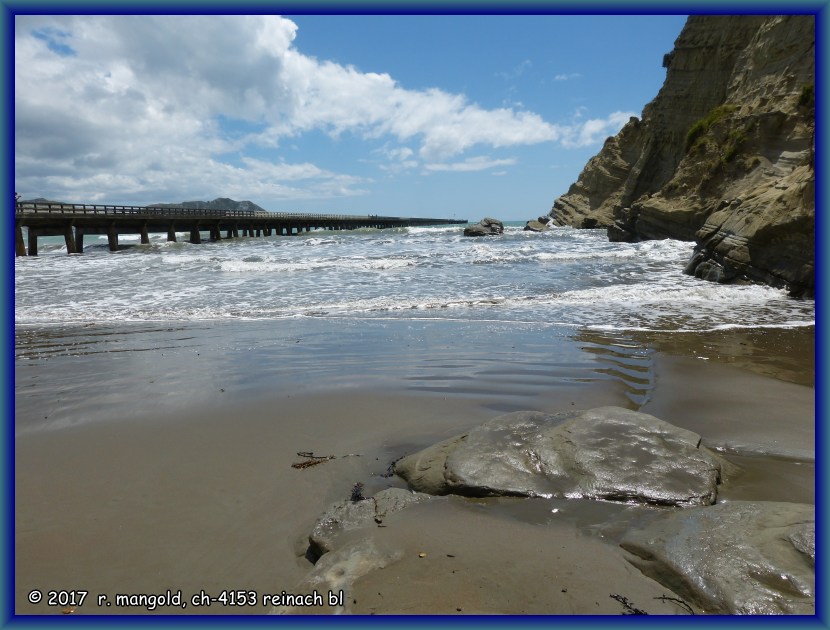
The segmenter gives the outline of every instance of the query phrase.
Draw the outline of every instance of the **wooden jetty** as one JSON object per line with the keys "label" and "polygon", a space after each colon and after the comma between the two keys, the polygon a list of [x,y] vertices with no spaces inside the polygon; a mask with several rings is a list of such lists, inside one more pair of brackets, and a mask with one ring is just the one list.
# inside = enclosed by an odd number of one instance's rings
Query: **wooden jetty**
{"label": "wooden jetty", "polygon": [[[276,213],[259,211],[194,209],[180,206],[133,206],[28,202],[17,202],[15,209],[16,256],[37,256],[39,236],[64,236],[68,254],[83,253],[84,235],[108,235],[109,251],[117,251],[119,234],[139,234],[141,243],[148,244],[150,233],[167,233],[167,241],[176,241],[178,233],[188,233],[190,243],[202,243],[202,232],[206,232],[210,241],[247,236],[293,235],[317,229],[336,230],[351,230],[361,228],[383,229],[400,227],[466,224],[467,220],[324,214]],[[28,238],[24,240],[23,227],[28,230]]]}

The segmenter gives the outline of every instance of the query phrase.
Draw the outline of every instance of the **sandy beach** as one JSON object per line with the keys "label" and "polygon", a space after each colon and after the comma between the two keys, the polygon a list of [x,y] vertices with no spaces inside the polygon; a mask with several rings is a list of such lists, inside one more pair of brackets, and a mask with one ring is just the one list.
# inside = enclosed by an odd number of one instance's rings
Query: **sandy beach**
{"label": "sandy beach", "polygon": [[[263,594],[295,593],[313,566],[306,556],[310,528],[329,504],[348,498],[355,483],[363,483],[366,497],[390,486],[406,487],[401,478],[384,476],[391,461],[512,410],[528,408],[548,412],[616,405],[632,408],[630,388],[614,377],[534,389],[530,396],[519,379],[503,378],[501,405],[493,397],[400,387],[339,389],[306,395],[288,390],[233,398],[231,404],[190,405],[173,413],[147,413],[56,428],[19,431],[16,439],[15,568],[15,610],[22,614],[172,614],[266,614]],[[379,543],[405,550],[402,559],[355,582],[351,612],[358,614],[624,614],[618,595],[651,614],[688,614],[682,606],[660,598],[671,593],[626,562],[616,542],[623,528],[640,516],[629,507],[604,502],[508,498],[471,500],[454,497],[434,505],[420,505],[395,515],[373,534]],[[772,500],[814,503],[815,448],[812,331],[776,331],[772,351],[764,334],[737,340],[740,355],[714,342],[700,358],[701,338],[671,345],[651,339],[651,371],[644,411],[701,434],[704,444],[718,450],[739,468],[721,485],[720,500]],[[202,591],[213,596],[238,589],[256,593],[256,605],[166,606],[116,605],[116,595],[181,593],[186,603]],[[30,591],[88,591],[84,606],[31,604]],[[336,458],[306,469],[293,468],[302,451]],[[302,612],[332,612],[324,606]]]}

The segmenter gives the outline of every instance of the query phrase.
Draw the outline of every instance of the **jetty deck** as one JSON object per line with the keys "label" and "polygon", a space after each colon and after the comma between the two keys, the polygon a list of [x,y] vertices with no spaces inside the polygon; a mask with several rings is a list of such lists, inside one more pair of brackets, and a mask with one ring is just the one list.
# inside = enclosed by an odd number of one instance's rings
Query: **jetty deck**
{"label": "jetty deck", "polygon": [[[83,253],[85,235],[107,235],[110,252],[119,250],[118,236],[124,234],[138,234],[142,244],[149,244],[149,233],[166,233],[168,241],[177,241],[177,233],[189,234],[189,243],[203,243],[203,232],[211,242],[225,238],[252,237],[279,235],[289,236],[313,230],[352,230],[362,228],[386,229],[403,227],[466,224],[468,220],[367,215],[351,215],[265,212],[227,209],[198,209],[180,206],[139,206],[22,202],[17,202],[15,209],[16,256],[38,256],[38,236],[64,236],[67,254]],[[24,239],[23,228],[27,228],[28,236]]]}

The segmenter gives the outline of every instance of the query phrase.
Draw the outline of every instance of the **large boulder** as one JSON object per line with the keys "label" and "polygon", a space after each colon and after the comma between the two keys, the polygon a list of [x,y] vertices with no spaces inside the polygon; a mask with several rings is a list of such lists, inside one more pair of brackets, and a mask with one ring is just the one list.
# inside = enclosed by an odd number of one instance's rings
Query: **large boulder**
{"label": "large boulder", "polygon": [[722,464],[715,454],[700,446],[700,436],[649,415],[617,407],[603,407],[586,411],[551,414],[528,411],[503,415],[460,435],[399,460],[394,470],[416,490],[432,494],[457,494],[469,496],[536,496],[598,499],[666,505],[708,505],[715,502]]}
{"label": "large boulder", "polygon": [[787,503],[735,501],[714,506],[667,512],[645,527],[628,531],[620,544],[629,554],[629,561],[650,577],[709,614],[815,614],[815,508],[811,505]]}
{"label": "large boulder", "polygon": [[476,224],[465,227],[464,232],[464,236],[485,236],[502,234],[504,230],[504,227],[502,222],[496,219],[486,217]]}

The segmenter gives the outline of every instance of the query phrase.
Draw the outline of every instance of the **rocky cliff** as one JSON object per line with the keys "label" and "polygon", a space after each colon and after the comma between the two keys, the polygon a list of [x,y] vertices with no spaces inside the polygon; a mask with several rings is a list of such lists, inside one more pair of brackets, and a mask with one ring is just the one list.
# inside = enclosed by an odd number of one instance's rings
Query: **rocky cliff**
{"label": "rocky cliff", "polygon": [[667,70],[666,81],[655,99],[645,107],[641,119],[632,118],[615,137],[608,138],[600,152],[592,158],[566,194],[555,200],[550,215],[556,224],[580,227],[607,227],[610,240],[629,241],[670,237],[697,242],[686,272],[719,283],[745,278],[787,288],[796,296],[814,295],[814,262],[815,184],[814,159],[815,114],[814,109],[815,30],[814,16],[691,16],[663,63]]}

